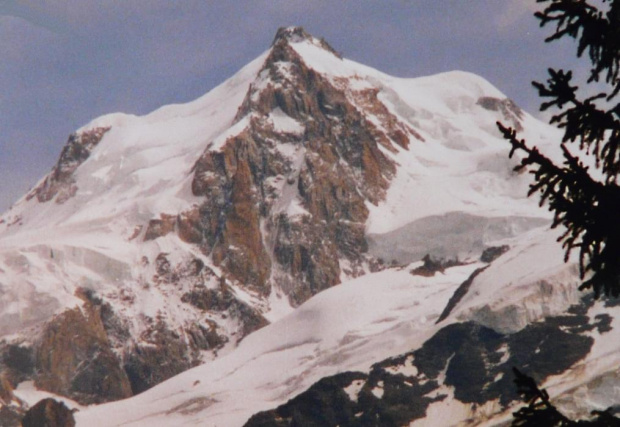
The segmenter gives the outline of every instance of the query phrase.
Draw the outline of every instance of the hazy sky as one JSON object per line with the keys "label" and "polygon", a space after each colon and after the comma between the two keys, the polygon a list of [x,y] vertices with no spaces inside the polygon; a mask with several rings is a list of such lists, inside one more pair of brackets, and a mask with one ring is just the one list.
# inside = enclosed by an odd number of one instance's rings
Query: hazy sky
{"label": "hazy sky", "polygon": [[381,1],[327,0],[220,0],[0,0],[0,211],[4,210],[51,169],[70,133],[99,115],[119,111],[136,114],[144,114],[164,104],[190,101],[204,94],[268,48],[279,26],[302,25],[313,35],[324,38],[346,57],[397,76],[414,77],[457,69],[473,72],[484,77],[528,111],[536,113],[539,102],[530,84],[532,79],[545,80],[547,67],[570,64],[574,54],[571,44],[545,44],[543,40],[551,29],[538,29],[538,22],[532,15],[537,6],[534,0],[385,0]]}

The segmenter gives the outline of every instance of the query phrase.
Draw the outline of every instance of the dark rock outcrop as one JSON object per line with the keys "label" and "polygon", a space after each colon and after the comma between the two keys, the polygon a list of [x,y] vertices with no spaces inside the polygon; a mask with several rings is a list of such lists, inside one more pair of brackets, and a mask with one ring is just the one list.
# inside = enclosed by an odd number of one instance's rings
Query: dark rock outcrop
{"label": "dark rock outcrop", "polygon": [[163,322],[158,322],[139,339],[140,343],[133,348],[128,355],[124,365],[124,369],[127,375],[133,394],[141,393],[157,384],[194,366],[195,362],[188,353],[188,345],[181,335],[167,328]]}
{"label": "dark rock outcrop", "polygon": [[456,266],[465,264],[457,259],[449,259],[433,258],[430,254],[426,254],[422,259],[423,265],[414,269],[410,271],[410,274],[422,276],[426,277],[430,277],[434,276],[436,272],[444,273],[445,269]]}
{"label": "dark rock outcrop", "polygon": [[112,128],[108,127],[99,127],[84,132],[71,134],[61,153],[59,160],[50,173],[41,184],[28,194],[27,199],[34,197],[40,202],[46,202],[55,198],[56,203],[62,204],[76,194],[77,186],[73,174],[80,165],[89,158],[90,154],[93,149],[103,138],[106,133]]}
{"label": "dark rock outcrop", "polygon": [[513,100],[507,98],[501,99],[493,97],[480,97],[476,103],[486,110],[501,112],[505,120],[510,122],[512,127],[519,131],[523,129],[521,122],[523,116],[523,112]]}
{"label": "dark rock outcrop", "polygon": [[4,343],[0,343],[0,370],[11,384],[17,384],[30,378],[34,371],[34,360],[32,347],[16,343],[8,344]]}
{"label": "dark rock outcrop", "polygon": [[5,427],[20,427],[22,419],[25,413],[27,406],[18,398],[14,394],[14,385],[30,378],[33,372],[32,353],[32,348],[15,343],[9,344],[2,342],[0,345],[0,426]]}
{"label": "dark rock outcrop", "polygon": [[74,427],[76,424],[71,410],[63,403],[50,398],[47,398],[40,401],[27,411],[22,421],[22,427]]}
{"label": "dark rock outcrop", "polygon": [[449,300],[446,306],[437,320],[436,323],[437,324],[446,319],[461,300],[467,293],[473,282],[476,277],[485,270],[489,266],[485,266],[477,269],[459,286]]}
{"label": "dark rock outcrop", "polygon": [[483,262],[488,263],[492,262],[508,251],[511,248],[507,245],[500,246],[494,246],[486,248],[483,252],[480,257],[480,261]]}
{"label": "dark rock outcrop", "polygon": [[0,406],[0,425],[3,427],[23,427],[21,422],[25,414],[25,410],[21,407],[4,405],[5,406]]}
{"label": "dark rock outcrop", "polygon": [[512,380],[512,366],[519,366],[534,374],[539,382],[552,375],[560,374],[585,357],[590,350],[594,340],[586,332],[598,327],[585,313],[584,302],[569,315],[552,317],[530,325],[513,335],[501,334],[472,322],[452,324],[441,329],[417,350],[374,364],[369,373],[346,372],[321,379],[307,390],[276,409],[255,414],[246,422],[246,427],[321,426],[328,427],[363,426],[392,427],[401,426],[424,417],[429,404],[448,398],[439,388],[443,385],[453,388],[455,399],[474,407],[496,399],[504,409],[520,400]]}
{"label": "dark rock outcrop", "polygon": [[20,421],[24,413],[24,409],[23,406],[13,393],[13,387],[4,372],[0,371],[0,426],[7,427],[20,426]]}
{"label": "dark rock outcrop", "polygon": [[[269,323],[258,311],[250,306],[246,303],[236,298],[232,289],[222,280],[220,286],[216,289],[210,289],[201,284],[197,284],[193,289],[182,296],[181,300],[201,310],[214,312],[227,313],[232,317],[238,320],[241,325],[241,333],[237,340],[239,340],[251,333],[265,326]],[[215,331],[215,326],[212,326],[205,337],[210,342],[218,343],[218,347],[226,341],[223,337],[216,338],[212,336]]]}

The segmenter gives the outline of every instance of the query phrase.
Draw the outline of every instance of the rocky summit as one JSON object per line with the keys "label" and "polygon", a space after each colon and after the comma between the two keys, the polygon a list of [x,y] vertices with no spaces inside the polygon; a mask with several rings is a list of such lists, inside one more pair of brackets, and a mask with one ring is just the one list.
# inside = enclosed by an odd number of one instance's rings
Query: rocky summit
{"label": "rocky summit", "polygon": [[98,118],[71,134],[55,166],[0,219],[0,425],[12,426],[43,416],[78,426],[179,426],[183,425],[256,426],[384,426],[503,425],[520,402],[510,376],[513,365],[535,377],[566,413],[582,416],[618,403],[619,305],[580,293],[576,261],[565,262],[547,211],[526,197],[530,176],[516,172],[495,122],[508,123],[553,159],[558,157],[561,133],[530,116],[483,78],[459,71],[408,79],[393,77],[342,57],[333,47],[296,26],[278,30],[269,49],[207,95],[185,104],[165,106],[142,117],[115,112]]}

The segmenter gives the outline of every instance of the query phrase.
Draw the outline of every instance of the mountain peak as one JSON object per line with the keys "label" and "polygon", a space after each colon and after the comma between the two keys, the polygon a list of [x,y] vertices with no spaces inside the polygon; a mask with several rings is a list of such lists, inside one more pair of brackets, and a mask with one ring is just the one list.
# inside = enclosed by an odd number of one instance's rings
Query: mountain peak
{"label": "mountain peak", "polygon": [[288,27],[280,27],[277,31],[272,44],[272,48],[275,48],[291,44],[307,42],[322,48],[341,59],[342,59],[341,55],[322,38],[317,38],[308,33],[302,26],[290,26]]}
{"label": "mountain peak", "polygon": [[280,27],[277,31],[271,46],[273,46],[277,44],[282,41],[295,43],[300,42],[304,40],[312,40],[313,38],[310,34],[306,32],[304,28],[300,26],[291,26],[287,27]]}

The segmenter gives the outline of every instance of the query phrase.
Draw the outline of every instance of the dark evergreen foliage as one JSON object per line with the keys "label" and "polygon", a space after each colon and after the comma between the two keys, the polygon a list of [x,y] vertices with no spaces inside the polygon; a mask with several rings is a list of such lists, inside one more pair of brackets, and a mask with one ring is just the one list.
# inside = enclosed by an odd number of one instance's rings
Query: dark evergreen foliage
{"label": "dark evergreen foliage", "polygon": [[573,421],[569,419],[561,413],[550,403],[548,393],[543,389],[539,389],[534,379],[522,373],[518,369],[512,368],[515,375],[514,381],[517,387],[518,392],[529,405],[522,408],[513,414],[514,418],[511,426],[526,427],[537,427],[541,426],[556,427],[588,426],[599,427],[620,427],[620,419],[615,417],[610,413],[610,409],[603,411],[591,411],[595,419],[589,420]]}
{"label": "dark evergreen foliage", "polygon": [[[540,3],[547,3],[546,8],[535,15],[542,26],[555,23],[555,32],[545,40],[549,42],[568,36],[577,40],[577,56],[581,57],[587,51],[591,67],[587,83],[598,82],[607,89],[597,95],[584,98],[580,97],[577,86],[572,83],[572,71],[549,69],[549,78],[545,84],[533,82],[540,96],[550,100],[541,104],[541,111],[556,106],[559,112],[550,120],[565,132],[561,145],[564,161],[559,166],[534,146],[528,145],[524,139],[518,139],[516,130],[498,123],[498,127],[512,146],[511,158],[517,150],[525,154],[516,170],[529,170],[535,177],[528,194],[540,193],[540,205],[547,203],[554,216],[552,227],[564,226],[566,230],[560,238],[566,251],[566,261],[574,248],[579,249],[581,277],[585,280],[579,289],[593,289],[596,297],[603,293],[608,296],[620,297],[620,188],[618,184],[620,169],[620,105],[617,101],[620,90],[620,0],[601,0],[599,9],[584,0],[536,0]],[[594,171],[585,165],[580,157],[589,156],[594,159]]]}
{"label": "dark evergreen foliage", "polygon": [[[540,96],[550,100],[541,104],[541,112],[555,106],[559,112],[549,121],[565,131],[562,140],[563,165],[558,165],[535,147],[528,146],[524,139],[519,139],[515,130],[498,123],[499,129],[512,146],[511,158],[517,150],[526,153],[516,170],[528,170],[535,176],[528,195],[539,193],[541,206],[546,202],[554,215],[553,227],[563,225],[566,229],[560,238],[566,251],[565,261],[575,247],[579,249],[580,269],[583,282],[579,289],[593,289],[596,298],[601,294],[618,297],[620,293],[620,188],[617,183],[620,170],[620,105],[617,101],[620,90],[620,0],[600,0],[597,7],[586,0],[536,0],[546,4],[546,9],[535,14],[542,26],[555,23],[555,31],[545,41],[550,42],[567,36],[577,40],[577,56],[581,58],[586,51],[591,65],[588,83],[603,81],[606,89],[596,95],[584,98],[578,92],[579,87],[572,83],[573,76],[571,71],[549,69],[549,78],[545,84],[532,82]],[[514,413],[513,426],[620,426],[620,419],[613,416],[610,410],[592,412],[593,420],[572,421],[550,404],[548,392],[538,388],[534,379],[513,368],[517,390],[528,404]],[[583,161],[583,156],[589,156],[594,164],[593,172]]]}

